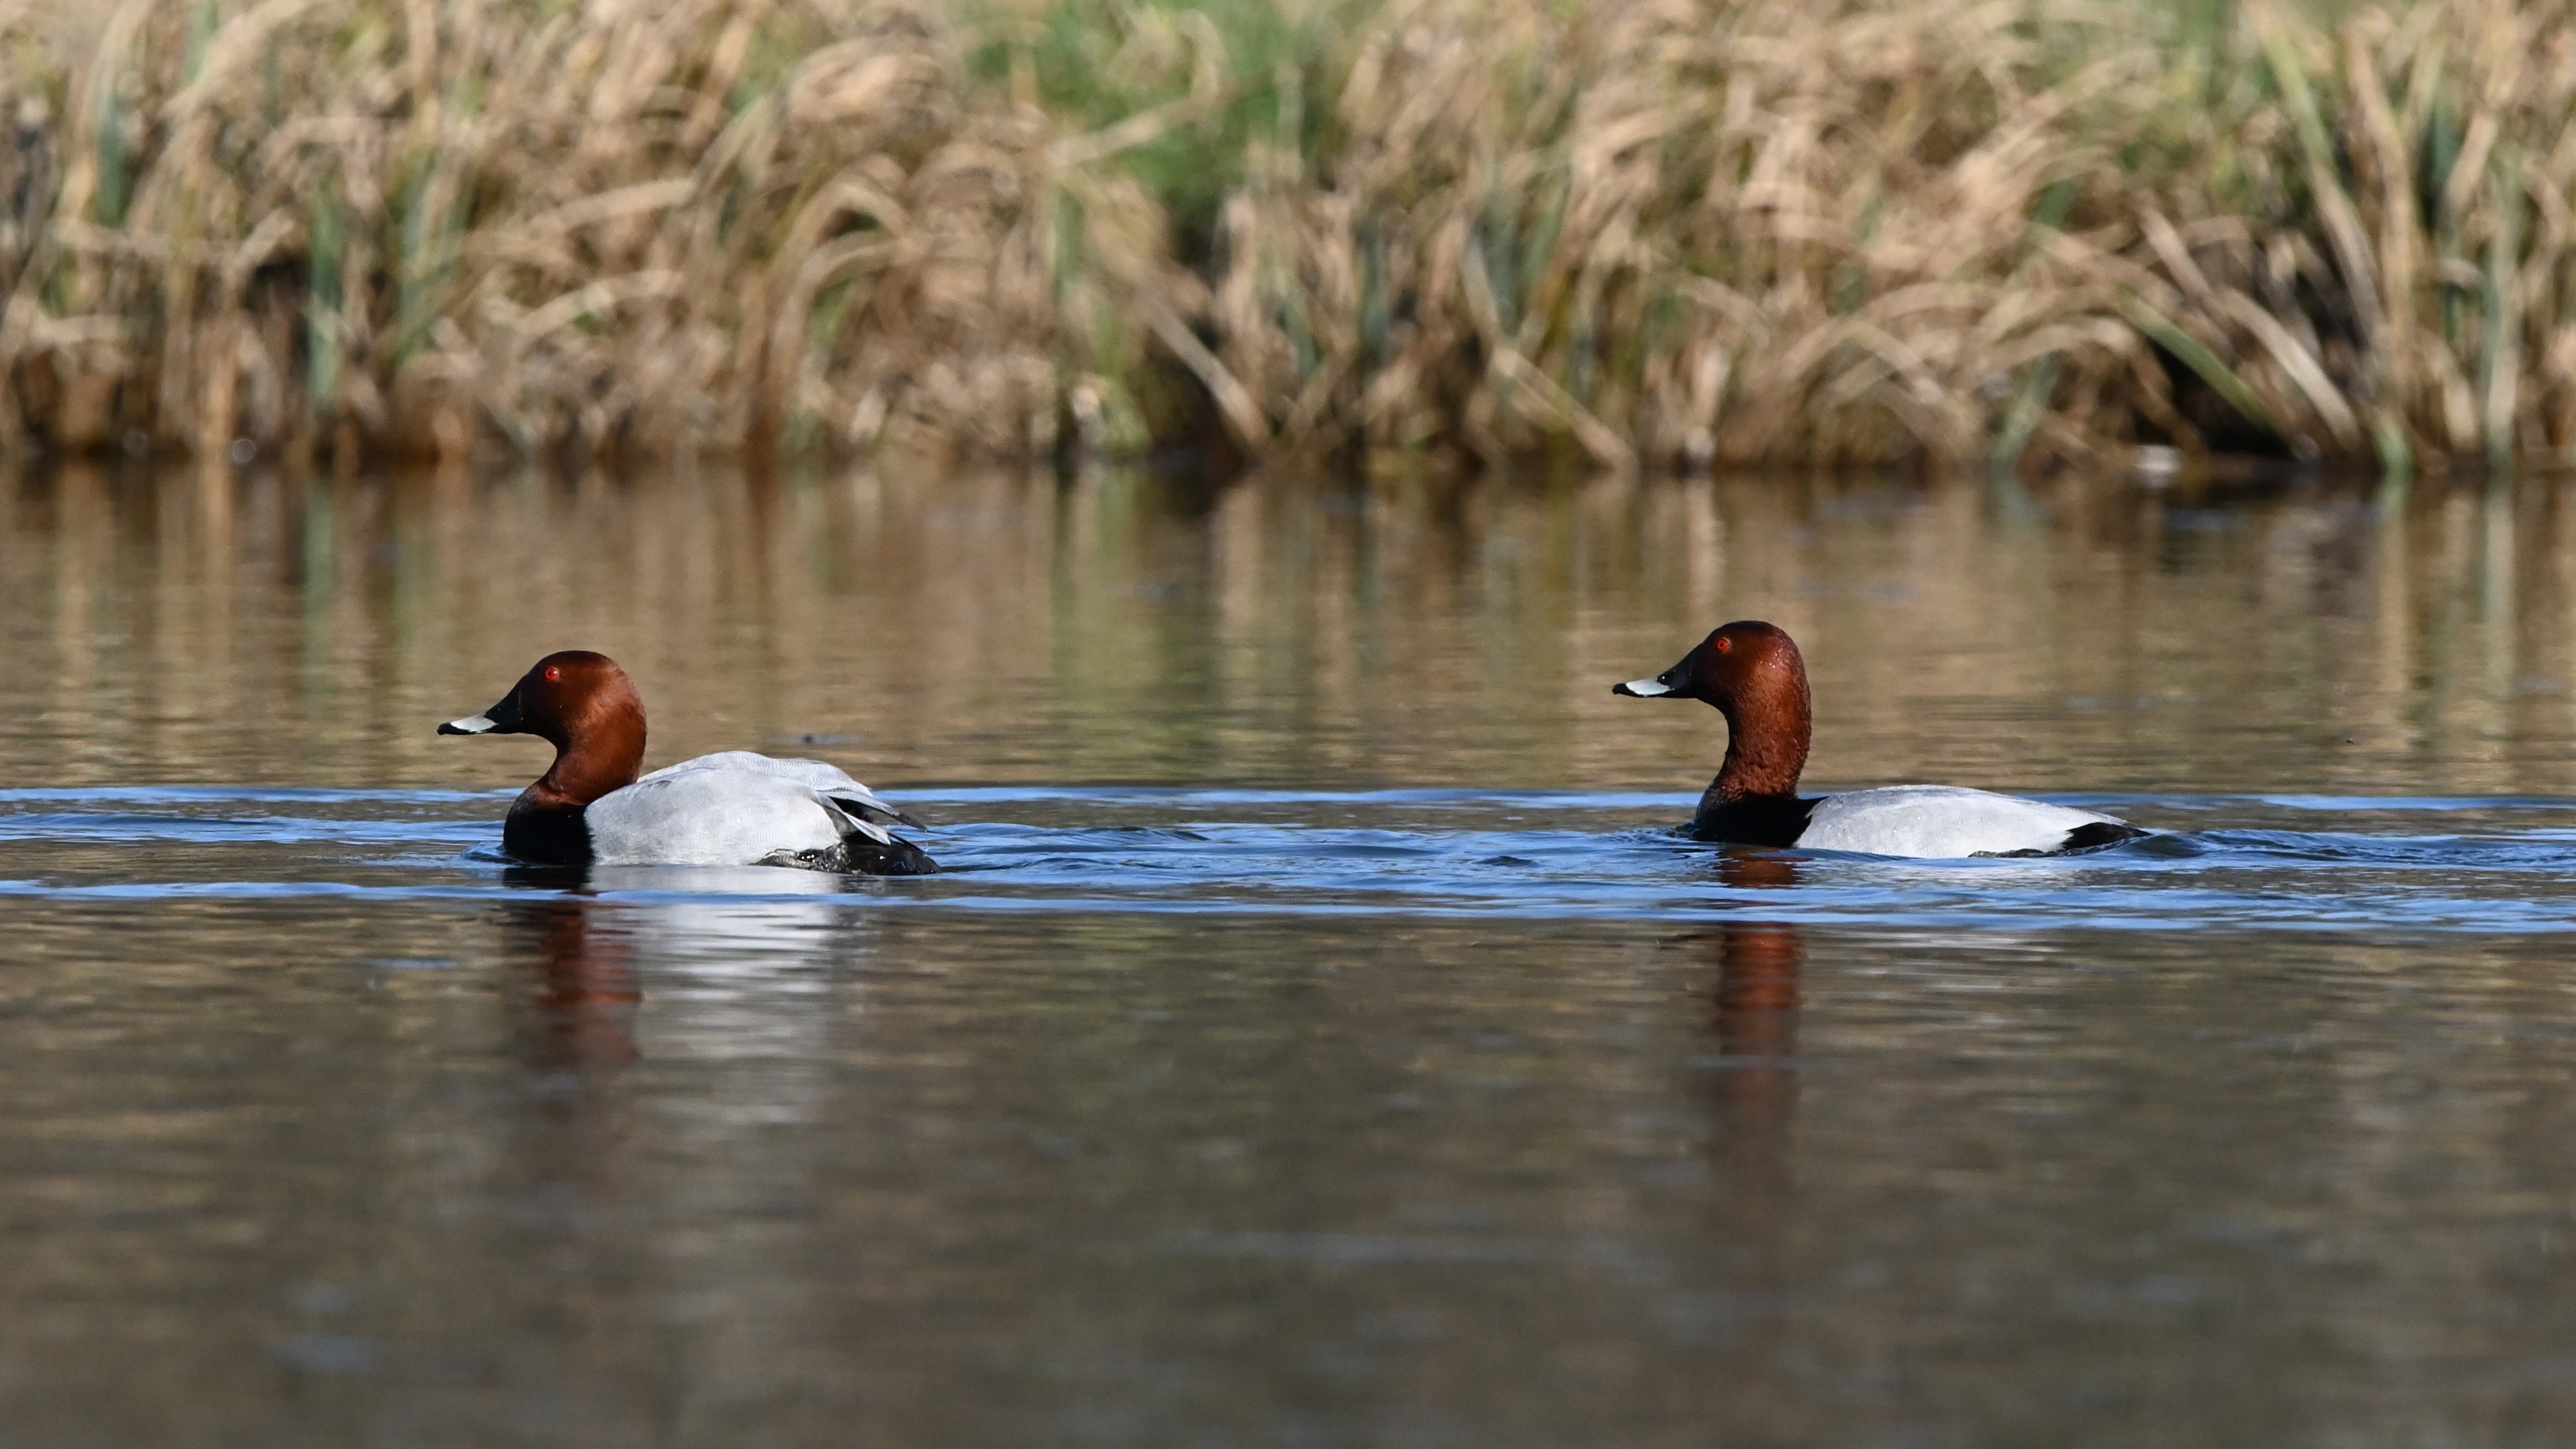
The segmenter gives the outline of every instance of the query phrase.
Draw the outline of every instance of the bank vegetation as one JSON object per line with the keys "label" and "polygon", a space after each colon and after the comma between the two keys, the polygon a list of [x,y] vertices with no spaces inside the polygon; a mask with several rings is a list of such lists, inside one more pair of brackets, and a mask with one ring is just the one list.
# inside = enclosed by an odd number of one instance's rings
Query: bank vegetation
{"label": "bank vegetation", "polygon": [[2436,0],[2322,8],[2209,0],[1637,0],[1297,0],[1176,7],[1121,0],[0,0],[0,448],[429,453],[924,448],[1006,456],[1183,446],[1237,458],[1422,449],[1490,459],[1550,453],[1617,468],[1894,459],[2090,465],[2151,445],[2424,468],[2576,448],[2576,9],[2559,0]]}

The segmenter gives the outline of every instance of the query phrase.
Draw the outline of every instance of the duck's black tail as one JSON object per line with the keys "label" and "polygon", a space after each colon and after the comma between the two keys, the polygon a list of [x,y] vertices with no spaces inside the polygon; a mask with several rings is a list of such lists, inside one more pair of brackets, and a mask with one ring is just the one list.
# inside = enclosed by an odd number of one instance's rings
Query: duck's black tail
{"label": "duck's black tail", "polygon": [[2150,831],[2124,822],[2105,820],[2080,825],[2069,831],[2066,840],[2057,853],[2071,853],[2092,850],[2147,835]]}
{"label": "duck's black tail", "polygon": [[846,862],[835,868],[852,873],[885,876],[918,876],[938,873],[939,868],[933,859],[919,847],[899,837],[892,837],[882,843],[854,832],[844,837],[841,847]]}
{"label": "duck's black tail", "polygon": [[928,854],[910,842],[892,835],[884,825],[896,822],[922,829],[921,824],[860,788],[856,794],[822,795],[823,804],[836,820],[841,842],[834,849],[815,853],[832,859],[813,868],[877,876],[914,876],[938,873],[937,865]]}
{"label": "duck's black tail", "polygon": [[846,832],[837,846],[816,850],[775,852],[762,860],[762,865],[841,873],[883,876],[918,876],[938,873],[939,867],[927,853],[911,842],[889,835],[882,841],[855,830]]}

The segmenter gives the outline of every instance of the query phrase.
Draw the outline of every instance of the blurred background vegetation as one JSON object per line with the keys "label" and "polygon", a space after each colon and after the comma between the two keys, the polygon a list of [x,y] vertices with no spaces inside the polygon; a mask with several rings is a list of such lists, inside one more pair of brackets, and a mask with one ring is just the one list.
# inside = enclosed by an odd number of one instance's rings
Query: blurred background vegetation
{"label": "blurred background vegetation", "polygon": [[1228,459],[1421,448],[1486,459],[1551,454],[1616,469],[1911,458],[2040,466],[2124,461],[2142,445],[2423,468],[2576,448],[2576,9],[2559,0],[2395,0],[2369,5],[2112,0],[1639,0],[1213,0],[0,0],[0,452],[171,449],[216,456],[886,449],[1009,457],[1181,447]]}

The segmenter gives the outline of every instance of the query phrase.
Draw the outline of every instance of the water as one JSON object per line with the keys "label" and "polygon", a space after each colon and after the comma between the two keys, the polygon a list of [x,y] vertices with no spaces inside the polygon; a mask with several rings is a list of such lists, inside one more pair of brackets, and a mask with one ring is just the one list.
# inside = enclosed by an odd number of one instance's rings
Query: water
{"label": "water", "polygon": [[[2576,941],[2576,492],[2548,478],[2390,499],[2295,482],[2182,497],[2086,479],[2034,490],[1878,481],[1191,487],[1136,478],[920,477],[205,479],[76,471],[17,481],[0,516],[0,1430],[4,1448],[119,1444],[1884,1445],[2557,1443],[2576,1408]],[[738,745],[832,757],[928,819],[941,877],[867,882],[771,871],[518,872],[497,857],[498,817],[544,747],[431,734],[560,646],[614,653],[646,692],[656,762]],[[1817,786],[1939,779],[2109,808],[2164,833],[2082,859],[1913,863],[1716,849],[1673,838],[1720,746],[1712,713],[1607,694],[1733,616],[1769,616],[1801,638],[1818,690]]]}

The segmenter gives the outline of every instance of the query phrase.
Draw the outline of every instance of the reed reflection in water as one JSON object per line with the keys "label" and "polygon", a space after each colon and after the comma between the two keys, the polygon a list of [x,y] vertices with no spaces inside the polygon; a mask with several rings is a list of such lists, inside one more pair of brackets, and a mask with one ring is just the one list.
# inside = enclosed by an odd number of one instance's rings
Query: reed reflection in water
{"label": "reed reflection in water", "polygon": [[1212,488],[1140,477],[919,476],[903,470],[770,478],[723,472],[292,480],[265,473],[170,478],[77,466],[19,477],[0,513],[0,601],[14,625],[0,651],[0,753],[70,782],[209,781],[501,786],[537,773],[538,746],[461,750],[423,725],[482,704],[544,648],[581,645],[618,656],[646,691],[655,762],[736,746],[826,754],[873,783],[1150,780],[1345,787],[1454,784],[1681,789],[1706,779],[1719,748],[1714,716],[1612,700],[1605,685],[1665,661],[1725,617],[1766,616],[1798,636],[1816,680],[1819,785],[1929,779],[2010,789],[2568,793],[2576,778],[2576,552],[2565,480],[2425,488],[2393,501],[2317,483],[2240,496],[2159,494],[2113,480],[2066,479],[2040,488],[1859,478],[1333,484],[1287,478]]}

